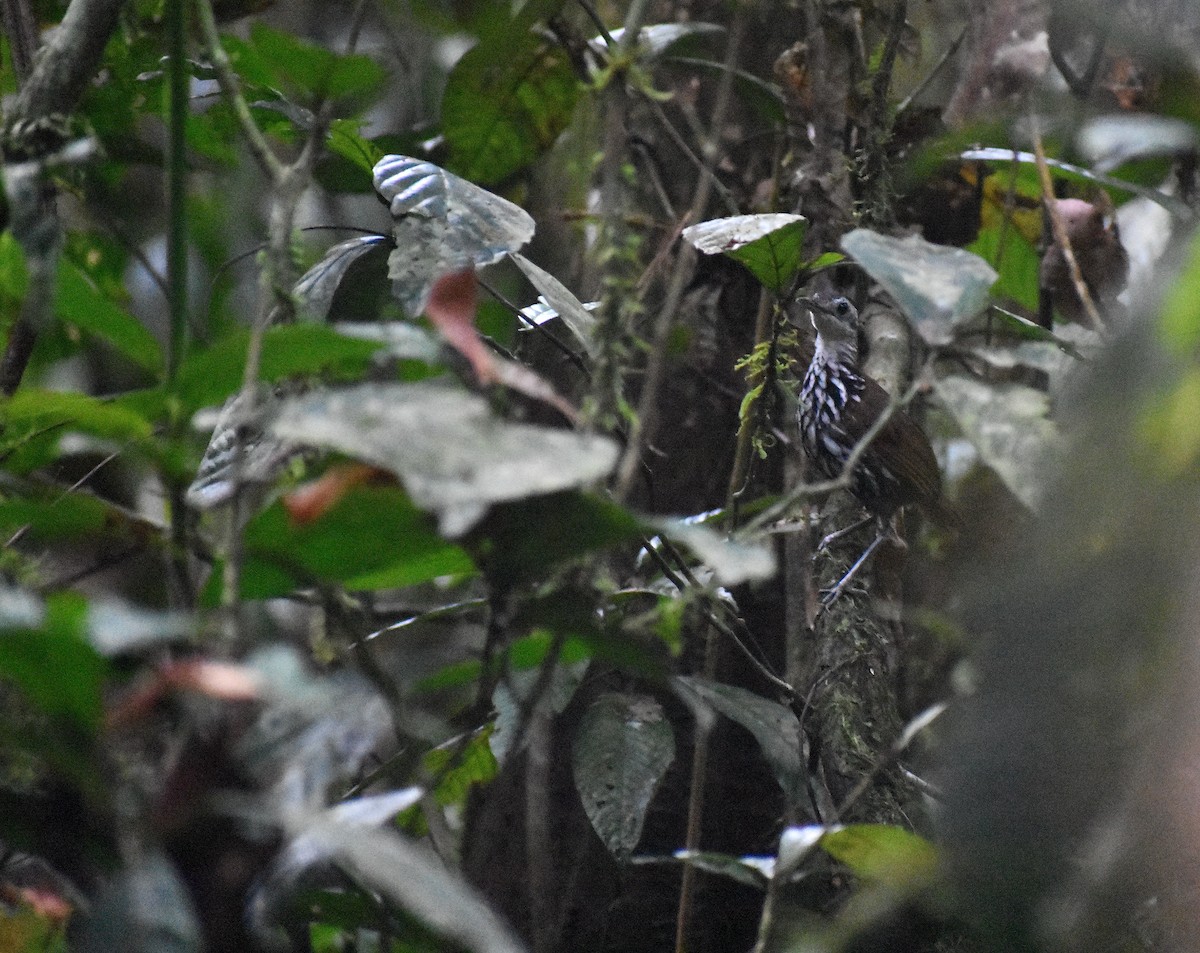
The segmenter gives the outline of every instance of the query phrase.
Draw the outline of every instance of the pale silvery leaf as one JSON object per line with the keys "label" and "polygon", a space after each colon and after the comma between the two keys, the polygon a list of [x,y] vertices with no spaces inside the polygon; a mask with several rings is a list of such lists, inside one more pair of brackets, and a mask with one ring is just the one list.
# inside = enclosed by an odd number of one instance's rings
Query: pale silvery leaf
{"label": "pale silvery leaf", "polygon": [[279,440],[333,449],[395,473],[418,506],[437,512],[442,533],[452,537],[467,531],[492,504],[586,486],[605,477],[615,464],[619,449],[613,441],[603,436],[505,421],[493,414],[484,398],[436,380],[405,384],[365,384],[333,392],[315,392],[285,404],[271,429]]}
{"label": "pale silvery leaf", "polygon": [[581,302],[575,295],[553,276],[517,252],[510,256],[551,308],[591,354],[595,351],[595,321],[588,306]]}
{"label": "pale silvery leaf", "polygon": [[[659,56],[680,40],[696,35],[716,35],[724,32],[724,27],[715,24],[700,22],[691,23],[669,23],[648,25],[641,28],[638,35],[637,49],[642,58],[653,58]],[[599,52],[607,52],[607,45],[603,36],[592,38],[590,45]],[[625,33],[624,27],[611,30],[609,35],[615,43],[620,43]]]}
{"label": "pale silvery leaf", "polygon": [[389,276],[393,282],[393,292],[407,314],[415,317],[423,312],[435,280],[446,274],[490,264],[527,243],[535,231],[535,222],[523,209],[429,162],[405,156],[388,155],[374,166],[374,186],[388,203],[393,217],[396,246],[389,259]]}
{"label": "pale silvery leaf", "polygon": [[955,329],[975,317],[987,306],[989,291],[999,275],[980,257],[962,249],[934,244],[916,235],[897,238],[864,229],[856,229],[843,237],[841,246],[892,296],[926,342],[932,345],[945,344],[953,339]]}
{"label": "pale silvery leaf", "polygon": [[1061,437],[1057,427],[1048,417],[1049,397],[1045,392],[1021,385],[994,385],[963,375],[949,375],[935,380],[935,391],[940,403],[955,419],[963,433],[977,449],[983,461],[992,468],[1014,494],[1032,511],[1037,511],[1043,494],[1046,474],[1053,472],[1053,457],[1061,450]]}

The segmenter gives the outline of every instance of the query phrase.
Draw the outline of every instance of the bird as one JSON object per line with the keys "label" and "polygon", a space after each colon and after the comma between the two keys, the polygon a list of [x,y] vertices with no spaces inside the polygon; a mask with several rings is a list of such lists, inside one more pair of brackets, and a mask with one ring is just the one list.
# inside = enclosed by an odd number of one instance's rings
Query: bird
{"label": "bird", "polygon": [[[1121,242],[1116,220],[1110,213],[1112,207],[1075,198],[1049,199],[1063,225],[1082,279],[1101,315],[1119,318],[1121,307],[1117,297],[1125,288],[1129,270],[1129,258]],[[1063,249],[1055,239],[1047,247],[1039,266],[1039,323],[1048,328],[1056,314],[1065,321],[1089,324],[1088,316],[1072,277]]]}
{"label": "bird", "polygon": [[[816,334],[813,355],[804,376],[798,409],[801,445],[818,472],[830,479],[840,478],[853,451],[893,402],[881,384],[860,371],[858,356],[859,313],[847,297],[817,294],[800,300],[808,308]],[[891,536],[891,518],[902,508],[916,504],[935,522],[952,527],[958,518],[944,496],[940,469],[925,431],[901,408],[895,407],[858,460],[850,477],[850,490],[868,512],[868,518],[826,537],[817,548],[818,553],[834,540],[874,520],[878,528],[876,538],[822,601],[831,605],[883,540]]]}

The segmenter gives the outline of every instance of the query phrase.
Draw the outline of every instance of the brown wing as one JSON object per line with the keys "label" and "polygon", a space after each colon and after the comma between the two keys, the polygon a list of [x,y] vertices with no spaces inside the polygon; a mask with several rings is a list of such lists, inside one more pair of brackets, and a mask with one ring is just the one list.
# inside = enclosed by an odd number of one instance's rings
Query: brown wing
{"label": "brown wing", "polygon": [[[921,506],[931,518],[944,523],[955,523],[953,515],[942,497],[942,481],[937,461],[924,430],[901,408],[893,414],[868,451],[868,455],[884,464],[894,477],[900,489],[895,504],[901,506],[915,503]],[[878,408],[877,413],[882,413],[890,401],[887,392],[874,380],[866,378],[862,399],[864,409]]]}

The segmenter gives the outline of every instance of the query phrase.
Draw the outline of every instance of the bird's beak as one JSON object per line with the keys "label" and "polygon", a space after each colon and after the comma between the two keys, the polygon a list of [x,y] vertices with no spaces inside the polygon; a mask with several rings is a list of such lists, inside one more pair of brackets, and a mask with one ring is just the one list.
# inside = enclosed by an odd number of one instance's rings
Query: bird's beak
{"label": "bird's beak", "polygon": [[815,317],[816,310],[819,310],[819,303],[813,299],[808,297],[802,297],[797,300],[808,309],[811,324],[815,330],[817,327]]}

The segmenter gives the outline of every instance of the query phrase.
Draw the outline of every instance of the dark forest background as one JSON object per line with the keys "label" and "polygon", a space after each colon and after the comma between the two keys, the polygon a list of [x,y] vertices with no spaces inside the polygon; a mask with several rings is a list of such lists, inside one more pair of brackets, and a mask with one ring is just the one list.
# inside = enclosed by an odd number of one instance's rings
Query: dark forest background
{"label": "dark forest background", "polygon": [[[0,214],[0,951],[774,951],[1189,950],[1200,944],[1200,651],[1197,646],[1200,492],[1200,242],[1195,233],[1200,106],[1200,6],[1188,0],[628,0],[70,0],[2,0],[3,207]],[[846,476],[825,480],[802,454],[795,414],[814,339],[805,296],[845,293],[860,310],[862,367],[930,437],[957,520],[939,527],[913,508],[839,599],[821,599],[872,538],[870,525],[824,549],[819,541],[863,515]]]}

